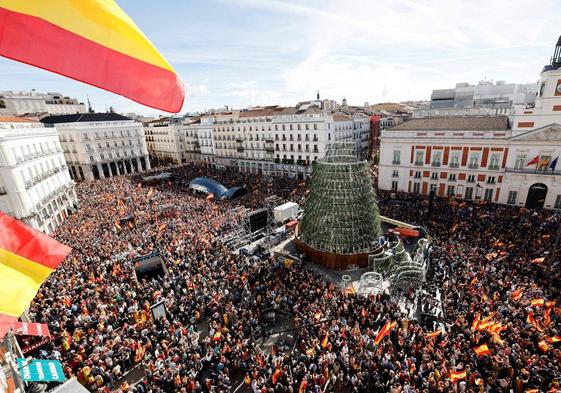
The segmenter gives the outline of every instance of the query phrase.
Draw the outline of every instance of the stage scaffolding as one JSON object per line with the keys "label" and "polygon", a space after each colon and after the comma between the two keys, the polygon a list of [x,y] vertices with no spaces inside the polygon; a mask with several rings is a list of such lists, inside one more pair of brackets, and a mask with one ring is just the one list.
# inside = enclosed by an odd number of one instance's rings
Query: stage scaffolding
{"label": "stage scaffolding", "polygon": [[341,254],[350,254],[367,253],[376,250],[381,231],[379,212],[373,187],[371,173],[367,161],[358,161],[355,143],[335,143],[328,146],[325,157],[315,162],[309,188],[310,190],[302,223],[302,241],[308,245],[320,251]]}

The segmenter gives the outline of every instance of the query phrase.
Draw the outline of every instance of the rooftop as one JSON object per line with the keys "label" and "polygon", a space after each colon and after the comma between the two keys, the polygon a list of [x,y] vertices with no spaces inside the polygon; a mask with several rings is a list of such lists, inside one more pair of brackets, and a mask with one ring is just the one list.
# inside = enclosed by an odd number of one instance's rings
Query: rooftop
{"label": "rooftop", "polygon": [[37,121],[27,118],[23,117],[11,116],[0,116],[0,123],[36,123]]}
{"label": "rooftop", "polygon": [[293,107],[271,106],[260,107],[252,108],[248,110],[241,112],[239,117],[242,118],[258,117],[267,116],[280,116],[285,115],[300,114],[321,113],[322,111],[318,108],[314,106],[309,106],[305,105],[300,107]]}
{"label": "rooftop", "polygon": [[458,116],[456,117],[438,117],[416,118],[397,125],[391,128],[392,131],[397,130],[474,130],[478,131],[491,130],[509,130],[508,116]]}
{"label": "rooftop", "polygon": [[116,113],[75,113],[77,114],[61,115],[55,115],[46,117],[40,120],[42,123],[53,124],[65,123],[86,122],[117,121],[121,121],[132,120],[129,118]]}

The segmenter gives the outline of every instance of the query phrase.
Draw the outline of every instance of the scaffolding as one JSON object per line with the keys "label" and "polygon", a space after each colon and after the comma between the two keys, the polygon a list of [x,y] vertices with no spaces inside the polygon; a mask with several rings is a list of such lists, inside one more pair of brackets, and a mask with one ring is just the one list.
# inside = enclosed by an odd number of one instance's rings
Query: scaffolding
{"label": "scaffolding", "polygon": [[354,254],[371,252],[378,247],[378,241],[381,233],[379,212],[372,183],[371,171],[366,161],[361,161],[357,158],[356,147],[355,143],[335,143],[328,146],[325,157],[315,162],[309,188],[310,192],[307,200],[302,223],[302,234],[301,239],[309,246],[320,251],[341,254]]}

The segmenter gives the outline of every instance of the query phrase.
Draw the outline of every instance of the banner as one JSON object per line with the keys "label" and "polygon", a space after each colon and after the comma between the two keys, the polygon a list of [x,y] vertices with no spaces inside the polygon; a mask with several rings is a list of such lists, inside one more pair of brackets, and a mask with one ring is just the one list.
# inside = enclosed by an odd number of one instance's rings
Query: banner
{"label": "banner", "polygon": [[53,360],[32,360],[28,362],[23,358],[18,358],[17,360],[19,373],[25,382],[64,382],[65,378],[62,365],[59,361]]}
{"label": "banner", "polygon": [[19,335],[27,335],[34,336],[49,337],[50,333],[47,324],[39,323],[35,323],[15,322],[13,328],[14,334]]}

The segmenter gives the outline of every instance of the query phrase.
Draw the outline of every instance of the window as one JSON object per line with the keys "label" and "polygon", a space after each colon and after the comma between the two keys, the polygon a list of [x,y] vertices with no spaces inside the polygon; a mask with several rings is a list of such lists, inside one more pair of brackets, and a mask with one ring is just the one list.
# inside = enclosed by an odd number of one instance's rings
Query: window
{"label": "window", "polygon": [[437,189],[437,185],[435,184],[431,184],[430,187],[430,192],[436,193]]}
{"label": "window", "polygon": [[[510,191],[508,195],[507,202],[507,204],[511,204],[512,205],[516,203],[517,195],[517,191]],[[560,200],[561,195],[557,197],[556,204],[556,209],[557,207],[557,203],[560,202],[561,204],[561,198]]]}
{"label": "window", "polygon": [[470,154],[469,163],[469,168],[478,168],[479,164],[479,153],[472,153]]}
{"label": "window", "polygon": [[438,172],[435,172],[431,173],[431,180],[438,180],[439,178]]}
{"label": "window", "polygon": [[419,194],[420,192],[420,188],[421,184],[419,183],[413,183],[413,192]]}
{"label": "window", "polygon": [[317,124],[314,124],[313,127],[314,130],[317,130]]}
{"label": "window", "polygon": [[496,153],[492,153],[490,156],[489,164],[488,169],[494,170],[498,170],[500,165],[499,163],[500,161],[500,154]]}
{"label": "window", "polygon": [[554,206],[555,209],[561,209],[561,195],[557,195],[556,200]]}
{"label": "window", "polygon": [[398,187],[398,182],[396,181],[392,181],[392,189],[393,191],[397,191]]}
{"label": "window", "polygon": [[420,180],[421,176],[421,172],[420,171],[416,171],[414,177],[415,178],[419,178]]}
{"label": "window", "polygon": [[473,198],[473,187],[466,187],[466,190],[464,198],[467,200],[472,200]]}
{"label": "window", "polygon": [[452,152],[450,158],[449,166],[452,167],[459,167],[460,152]]}
{"label": "window", "polygon": [[485,201],[491,201],[492,199],[493,193],[493,189],[485,189],[484,198]]}
{"label": "window", "polygon": [[398,171],[399,170],[393,170],[392,175],[392,177],[397,177],[399,176]]}
{"label": "window", "polygon": [[392,164],[395,165],[399,165],[400,163],[400,151],[393,151],[393,159]]}
{"label": "window", "polygon": [[450,181],[456,181],[456,174],[454,173],[450,173],[448,179]]}
{"label": "window", "polygon": [[491,184],[495,184],[496,181],[495,176],[489,176],[487,179],[487,183]]}
{"label": "window", "polygon": [[514,168],[520,170],[524,168],[524,164],[526,156],[524,155],[517,155],[515,161],[515,163]]}
{"label": "window", "polygon": [[415,165],[423,165],[424,161],[424,151],[416,151],[415,156]]}
{"label": "window", "polygon": [[450,196],[454,196],[455,194],[455,189],[454,185],[449,185],[447,190],[447,194],[450,198]]}
{"label": "window", "polygon": [[473,183],[474,181],[475,183],[475,175],[469,175],[467,178],[467,182]]}
{"label": "window", "polygon": [[442,153],[441,151],[435,151],[433,152],[432,161],[432,166],[439,166],[441,165],[441,161]]}

